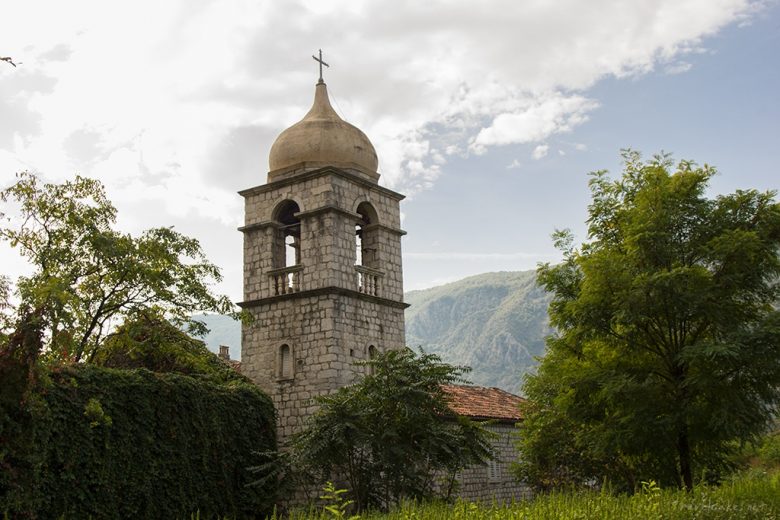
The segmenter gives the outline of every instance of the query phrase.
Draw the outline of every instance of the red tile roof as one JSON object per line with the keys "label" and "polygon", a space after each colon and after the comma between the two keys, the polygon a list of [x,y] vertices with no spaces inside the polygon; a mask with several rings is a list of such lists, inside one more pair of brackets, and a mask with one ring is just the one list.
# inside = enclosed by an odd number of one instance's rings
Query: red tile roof
{"label": "red tile roof", "polygon": [[442,385],[449,401],[450,408],[459,415],[477,419],[493,419],[505,422],[516,422],[522,419],[518,406],[526,399],[494,387],[486,387],[458,385]]}

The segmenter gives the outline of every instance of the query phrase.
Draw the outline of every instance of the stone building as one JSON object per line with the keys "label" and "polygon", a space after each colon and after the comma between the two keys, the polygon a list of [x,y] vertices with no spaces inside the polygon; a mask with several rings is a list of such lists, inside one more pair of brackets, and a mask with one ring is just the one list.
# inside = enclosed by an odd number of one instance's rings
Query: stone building
{"label": "stone building", "polygon": [[[245,198],[244,251],[244,301],[239,305],[253,315],[253,322],[242,325],[242,354],[239,369],[271,396],[276,410],[278,436],[281,443],[300,428],[316,408],[311,398],[332,392],[364,376],[366,367],[354,364],[386,350],[405,348],[403,287],[401,255],[400,202],[404,196],[378,185],[377,158],[373,145],[362,131],[341,119],[331,107],[325,83],[320,79],[316,86],[313,106],[302,120],[282,132],[271,147],[267,183],[239,192]],[[516,458],[511,432],[519,418],[519,397],[495,388],[452,386],[446,388],[454,412],[476,419],[494,421],[489,428],[497,433],[495,447],[498,458],[487,465],[468,468],[459,475],[461,497],[469,499],[500,500],[525,497],[527,489],[513,481],[507,465]],[[231,362],[225,348],[220,351],[225,362]]]}
{"label": "stone building", "polygon": [[503,502],[531,497],[531,491],[529,487],[515,479],[511,471],[511,464],[519,458],[515,445],[517,432],[516,424],[522,420],[519,408],[524,399],[498,388],[458,385],[448,385],[444,387],[449,402],[449,407],[457,414],[478,421],[489,421],[487,428],[496,435],[493,444],[495,459],[483,465],[471,466],[460,473],[457,477],[459,485],[458,496],[466,500],[490,502]]}
{"label": "stone building", "polygon": [[244,253],[244,301],[240,304],[255,320],[242,326],[242,372],[271,396],[277,411],[279,439],[283,440],[300,428],[304,420],[316,410],[311,397],[331,392],[356,380],[366,368],[353,364],[386,350],[405,347],[401,252],[400,201],[405,197],[378,184],[377,158],[373,145],[362,131],[341,119],[331,107],[325,83],[320,79],[316,86],[313,106],[303,119],[281,133],[271,147],[267,183],[239,192],[245,198]]}

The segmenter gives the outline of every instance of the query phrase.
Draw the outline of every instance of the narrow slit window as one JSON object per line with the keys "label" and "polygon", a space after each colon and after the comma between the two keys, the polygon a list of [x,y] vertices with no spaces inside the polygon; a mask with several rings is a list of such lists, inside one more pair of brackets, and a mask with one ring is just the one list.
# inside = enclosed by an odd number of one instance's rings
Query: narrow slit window
{"label": "narrow slit window", "polygon": [[[373,361],[376,357],[377,353],[377,349],[374,345],[370,345],[368,348],[368,359],[369,361]],[[370,375],[374,375],[375,373],[375,367],[373,364],[369,364],[368,367],[368,374]]]}
{"label": "narrow slit window", "polygon": [[285,344],[280,347],[279,352],[279,377],[282,379],[287,379],[292,378],[293,374],[293,367],[292,354],[290,346]]}
{"label": "narrow slit window", "polygon": [[501,475],[501,469],[499,461],[495,460],[489,460],[487,464],[487,468],[488,480],[494,482],[500,479]]}

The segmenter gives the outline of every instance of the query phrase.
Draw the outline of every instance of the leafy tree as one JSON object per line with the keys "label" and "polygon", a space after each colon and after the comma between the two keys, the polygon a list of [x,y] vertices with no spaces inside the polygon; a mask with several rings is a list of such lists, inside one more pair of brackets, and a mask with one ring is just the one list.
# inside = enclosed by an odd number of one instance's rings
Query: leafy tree
{"label": "leafy tree", "polygon": [[20,304],[19,315],[33,310],[41,313],[44,322],[48,354],[75,361],[93,359],[104,337],[129,314],[147,311],[160,314],[178,325],[186,325],[191,332],[204,333],[205,325],[191,320],[190,315],[198,310],[232,314],[234,307],[226,296],[214,296],[209,288],[210,284],[221,280],[220,269],[206,259],[197,240],[185,236],[170,228],[153,228],[136,237],[113,230],[117,211],[106,196],[104,188],[99,181],[78,176],[73,180],[58,184],[42,183],[33,173],[18,174],[16,183],[0,192],[2,202],[18,205],[18,216],[6,219],[7,225],[0,227],[0,238],[5,239],[33,264],[35,271],[30,277],[21,277],[16,285]]}
{"label": "leafy tree", "polygon": [[780,266],[780,209],[772,192],[742,191],[707,199],[705,191],[715,169],[683,161],[675,166],[666,154],[644,163],[637,152],[625,151],[623,177],[612,181],[603,170],[592,174],[588,226],[589,241],[576,250],[569,232],[557,232],[555,238],[566,259],[559,266],[543,265],[538,270],[539,283],[554,295],[548,312],[557,334],[548,338],[547,351],[536,374],[526,378],[524,390],[529,399],[525,415],[519,474],[542,487],[607,478],[632,489],[643,479],[672,483],[691,490],[695,476],[713,480],[726,468],[729,454],[740,442],[751,440],[764,431],[780,400],[780,314],[772,304],[777,301]]}
{"label": "leafy tree", "polygon": [[204,342],[191,337],[159,315],[144,313],[129,316],[127,320],[106,338],[93,360],[95,364],[111,368],[131,369],[144,368],[157,372],[174,372],[196,377],[205,378],[213,382],[220,383],[235,381],[250,383],[248,379],[240,374],[207,348]]}
{"label": "leafy tree", "polygon": [[293,463],[304,464],[315,482],[345,479],[358,509],[370,507],[388,508],[403,498],[421,499],[433,496],[437,491],[435,484],[437,475],[446,474],[452,475],[469,465],[483,462],[492,457],[490,445],[491,434],[479,424],[455,415],[449,408],[441,385],[463,381],[462,376],[466,369],[441,362],[439,356],[407,350],[391,350],[366,363],[374,370],[357,384],[339,389],[335,394],[317,398],[320,408],[303,431],[292,438]]}

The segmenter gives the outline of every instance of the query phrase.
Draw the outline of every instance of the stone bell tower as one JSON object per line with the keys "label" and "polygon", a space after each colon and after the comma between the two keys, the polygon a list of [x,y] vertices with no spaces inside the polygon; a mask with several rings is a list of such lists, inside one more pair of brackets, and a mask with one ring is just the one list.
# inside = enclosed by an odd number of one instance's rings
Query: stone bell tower
{"label": "stone bell tower", "polygon": [[331,106],[322,77],[316,86],[313,106],[303,119],[281,133],[271,148],[267,183],[239,192],[245,198],[244,253],[244,301],[239,305],[253,315],[254,322],[242,326],[242,371],[272,397],[276,408],[280,442],[296,431],[316,408],[310,399],[350,384],[365,374],[366,368],[353,364],[383,351],[405,347],[401,247],[399,203],[404,196],[378,185],[377,158],[373,145],[362,131],[341,119]]}

